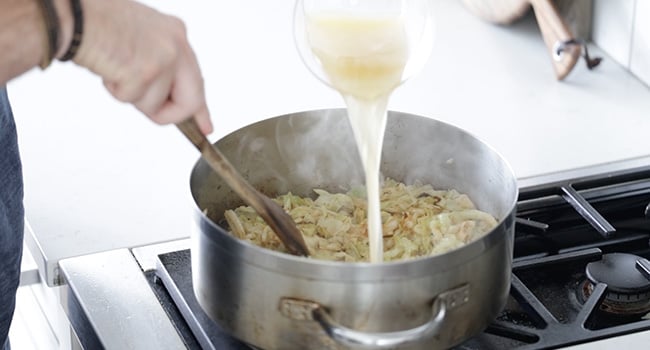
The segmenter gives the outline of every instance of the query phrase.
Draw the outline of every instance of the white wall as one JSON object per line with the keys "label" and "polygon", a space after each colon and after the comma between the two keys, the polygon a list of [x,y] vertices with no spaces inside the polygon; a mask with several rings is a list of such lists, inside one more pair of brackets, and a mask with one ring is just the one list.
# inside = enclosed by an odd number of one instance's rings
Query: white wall
{"label": "white wall", "polygon": [[592,38],[594,42],[620,64],[629,70],[647,85],[650,85],[650,0],[594,0]]}
{"label": "white wall", "polygon": [[650,85],[650,1],[644,0],[636,0],[636,5],[634,25],[634,30],[632,36],[632,45],[630,61],[630,70],[648,85]]}

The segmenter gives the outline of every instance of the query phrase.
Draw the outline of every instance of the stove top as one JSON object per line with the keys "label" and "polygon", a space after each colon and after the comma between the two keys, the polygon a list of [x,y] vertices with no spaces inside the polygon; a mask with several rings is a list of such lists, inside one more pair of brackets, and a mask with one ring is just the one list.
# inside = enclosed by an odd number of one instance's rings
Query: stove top
{"label": "stove top", "polygon": [[[543,349],[558,348],[646,330],[650,330],[650,177],[650,168],[633,172],[583,177],[576,180],[547,183],[521,189],[518,205],[512,280],[510,297],[503,311],[483,333],[459,345],[456,349]],[[152,273],[151,283],[161,299],[170,298],[176,307],[167,309],[188,347],[207,349],[245,349],[249,347],[226,334],[201,310],[192,292],[190,250],[182,250],[158,255],[157,267]]]}
{"label": "stove top", "polygon": [[[520,197],[518,202],[511,290],[508,302],[496,319],[480,334],[459,345],[455,349],[547,349],[568,347],[574,350],[596,347],[644,348],[650,340],[650,218],[650,157],[519,180]],[[130,248],[124,248],[60,260],[58,265],[66,283],[62,286],[60,300],[76,339],[85,348],[180,349],[249,349],[246,345],[224,333],[198,306],[192,291],[189,239]]]}
{"label": "stove top", "polygon": [[[585,271],[588,264],[600,264],[613,268],[611,256],[636,257],[632,255],[616,253],[605,253],[596,247],[582,250],[545,257],[519,260],[514,263],[510,298],[504,310],[483,333],[459,345],[456,349],[544,349],[561,347],[623,334],[650,329],[650,293],[639,291],[628,293],[611,292],[605,282],[595,282],[589,279]],[[156,273],[158,279],[151,282],[161,284],[174,301],[182,318],[174,315],[178,322],[187,324],[191,332],[183,334],[187,344],[203,349],[250,349],[246,345],[226,334],[202,311],[193,294],[191,279],[190,250],[184,250],[160,255],[160,265]],[[624,263],[621,267],[635,268],[635,259],[630,263]],[[639,273],[637,277],[641,276],[646,288],[650,288],[650,282]],[[650,250],[646,249],[639,257],[650,258]]]}

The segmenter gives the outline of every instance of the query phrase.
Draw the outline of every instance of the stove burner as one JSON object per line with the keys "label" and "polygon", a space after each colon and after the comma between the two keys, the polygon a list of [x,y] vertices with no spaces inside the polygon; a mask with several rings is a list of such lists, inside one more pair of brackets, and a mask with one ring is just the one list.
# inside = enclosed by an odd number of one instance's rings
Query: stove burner
{"label": "stove burner", "polygon": [[650,312],[650,280],[643,272],[638,269],[638,266],[647,262],[647,260],[636,255],[624,253],[612,253],[603,255],[601,260],[589,263],[586,267],[586,273],[588,280],[583,284],[582,291],[585,300],[591,295],[597,283],[603,283],[607,285],[607,293],[600,307],[601,310],[609,313],[623,315],[638,315]]}

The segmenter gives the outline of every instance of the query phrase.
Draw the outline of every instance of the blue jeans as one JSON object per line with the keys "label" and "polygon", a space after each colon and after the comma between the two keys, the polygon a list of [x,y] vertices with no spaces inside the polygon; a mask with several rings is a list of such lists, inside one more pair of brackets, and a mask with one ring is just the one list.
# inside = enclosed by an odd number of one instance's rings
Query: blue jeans
{"label": "blue jeans", "polygon": [[0,349],[5,350],[9,349],[8,332],[15,307],[15,298],[20,276],[20,265],[22,254],[23,231],[24,227],[23,188],[21,163],[19,157],[15,125],[5,89],[0,86]]}

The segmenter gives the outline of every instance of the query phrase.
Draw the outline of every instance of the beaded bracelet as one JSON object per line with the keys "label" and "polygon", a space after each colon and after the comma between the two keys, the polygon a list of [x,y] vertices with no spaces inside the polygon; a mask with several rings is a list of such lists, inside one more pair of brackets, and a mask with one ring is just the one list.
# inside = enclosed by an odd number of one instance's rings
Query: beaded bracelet
{"label": "beaded bracelet", "polygon": [[46,39],[47,47],[46,52],[39,65],[41,69],[46,69],[50,64],[54,58],[58,49],[59,31],[60,24],[57,13],[51,0],[37,0],[43,16],[45,26],[47,41]]}
{"label": "beaded bracelet", "polygon": [[73,59],[78,50],[81,43],[82,36],[83,32],[83,14],[80,0],[70,0],[74,21],[73,30],[73,34],[72,39],[68,48],[65,53],[60,59],[60,61],[67,61]]}

